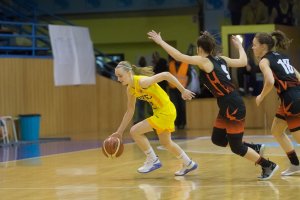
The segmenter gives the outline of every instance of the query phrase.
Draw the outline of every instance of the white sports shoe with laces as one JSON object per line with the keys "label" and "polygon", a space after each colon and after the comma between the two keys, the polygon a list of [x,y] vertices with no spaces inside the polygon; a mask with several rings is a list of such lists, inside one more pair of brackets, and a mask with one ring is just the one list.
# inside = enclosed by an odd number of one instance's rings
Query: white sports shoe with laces
{"label": "white sports shoe with laces", "polygon": [[162,165],[159,159],[158,158],[155,160],[154,161],[148,158],[147,157],[146,161],[145,161],[143,166],[137,169],[139,170],[136,170],[140,173],[148,173],[155,170],[160,168]]}
{"label": "white sports shoe with laces", "polygon": [[183,165],[182,169],[178,170],[180,171],[175,172],[175,176],[183,176],[191,171],[195,170],[196,168],[197,170],[198,165],[197,163],[191,160],[192,161],[188,164],[190,165],[185,166],[187,165]]}
{"label": "white sports shoe with laces", "polygon": [[289,168],[284,171],[280,173],[282,174],[280,175],[284,176],[288,176],[298,173],[300,174],[300,165],[296,166],[296,165],[291,164],[290,167],[287,167]]}

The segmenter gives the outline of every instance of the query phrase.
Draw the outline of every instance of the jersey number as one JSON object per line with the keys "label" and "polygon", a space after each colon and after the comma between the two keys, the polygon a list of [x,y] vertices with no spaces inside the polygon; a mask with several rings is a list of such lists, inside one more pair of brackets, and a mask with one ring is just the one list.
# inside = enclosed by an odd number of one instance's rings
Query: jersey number
{"label": "jersey number", "polygon": [[228,73],[226,65],[221,64],[222,71],[223,70],[226,74],[226,76],[230,81],[231,79],[229,72]]}
{"label": "jersey number", "polygon": [[292,65],[290,65],[289,60],[290,59],[279,59],[277,63],[281,65],[284,69],[287,75],[288,74],[292,74],[294,73],[294,69]]}

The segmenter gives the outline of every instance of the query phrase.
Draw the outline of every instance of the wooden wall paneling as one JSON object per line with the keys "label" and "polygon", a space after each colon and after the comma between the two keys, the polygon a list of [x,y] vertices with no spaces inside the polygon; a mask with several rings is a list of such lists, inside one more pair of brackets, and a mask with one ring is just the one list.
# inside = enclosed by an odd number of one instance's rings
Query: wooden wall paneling
{"label": "wooden wall paneling", "polygon": [[262,107],[257,107],[255,99],[255,97],[245,97],[243,98],[246,108],[246,109],[245,128],[252,128],[254,129],[261,128],[259,129],[264,128],[264,118],[265,114],[263,109],[260,108]]}
{"label": "wooden wall paneling", "polygon": [[52,117],[54,122],[56,125],[57,126],[53,129],[56,130],[56,135],[63,135],[68,136],[72,135],[71,131],[69,131],[68,123],[70,113],[68,113],[68,108],[65,104],[66,100],[65,101],[67,95],[66,90],[66,86],[54,86],[54,100],[53,98],[54,104],[54,108],[53,108],[55,113]]}
{"label": "wooden wall paneling", "polygon": [[110,105],[111,107],[110,98],[110,93],[114,91],[110,91],[109,84],[111,80],[108,79],[108,78],[97,76],[97,102],[98,108],[97,106],[98,115],[97,120],[98,130],[99,132],[103,130],[109,130],[109,126],[111,122],[110,115]]}
{"label": "wooden wall paneling", "polygon": [[96,85],[81,85],[79,86],[73,86],[66,88],[68,89],[66,99],[66,105],[68,109],[68,114],[69,122],[70,130],[76,134],[81,133],[83,134],[97,131],[96,121],[97,113],[97,109],[94,109],[97,107],[96,100]]}
{"label": "wooden wall paneling", "polygon": [[24,67],[24,80],[23,85],[24,97],[23,102],[24,100],[24,108],[22,114],[41,114],[41,129],[40,133],[42,137],[44,134],[49,133],[49,127],[52,123],[50,111],[53,106],[52,98],[53,100],[53,90],[52,81],[50,81],[50,78],[53,73],[50,73],[51,69],[51,64],[50,59],[23,59]]}
{"label": "wooden wall paneling", "polygon": [[97,91],[98,97],[97,96],[98,102],[98,130],[101,131],[103,130],[107,132],[115,131],[118,127],[125,113],[127,104],[125,103],[127,102],[126,87],[115,81],[111,81],[111,80],[102,76],[97,77],[98,93]]}
{"label": "wooden wall paneling", "polygon": [[[0,59],[0,115],[14,115],[36,113],[41,114],[41,137],[73,137],[76,135],[85,135],[93,132],[101,137],[104,135],[107,136],[117,129],[122,119],[127,107],[127,102],[126,87],[117,82],[101,76],[97,75],[96,81],[96,85],[66,86],[58,87],[54,86],[53,69],[53,63],[51,59],[20,59]],[[216,99],[197,99],[187,102],[187,129],[211,129],[218,113],[218,109]],[[272,122],[275,113],[279,102],[275,90],[264,100],[260,108],[255,106],[255,98],[244,98],[247,107],[246,128],[265,128],[270,129]]]}
{"label": "wooden wall paneling", "polygon": [[196,99],[189,101],[185,102],[187,103],[187,128],[192,129],[209,129],[213,127],[213,124],[216,117],[218,113],[218,109],[216,99],[212,98],[206,98],[204,99]]}
{"label": "wooden wall paneling", "polygon": [[268,130],[272,129],[271,128],[272,123],[277,110],[280,103],[280,100],[277,94],[275,89],[273,87],[273,89],[264,100],[259,108],[263,110],[265,119],[265,128]]}
{"label": "wooden wall paneling", "polygon": [[23,86],[23,77],[24,79],[23,73],[24,69],[23,68],[23,63],[19,60],[21,59],[6,59],[2,58],[0,62],[0,115],[10,115],[15,116],[19,114],[23,111],[24,105],[23,96],[24,94],[22,84]]}
{"label": "wooden wall paneling", "polygon": [[[274,89],[266,98],[258,108],[255,101],[255,97],[244,97],[243,99],[245,103],[246,109],[246,116],[245,129],[264,129],[269,130],[271,126],[273,119],[279,103],[277,95]],[[206,99],[195,99],[191,101],[187,101],[187,128],[192,129],[211,129],[218,114],[218,109],[216,99],[212,98],[208,98]]]}

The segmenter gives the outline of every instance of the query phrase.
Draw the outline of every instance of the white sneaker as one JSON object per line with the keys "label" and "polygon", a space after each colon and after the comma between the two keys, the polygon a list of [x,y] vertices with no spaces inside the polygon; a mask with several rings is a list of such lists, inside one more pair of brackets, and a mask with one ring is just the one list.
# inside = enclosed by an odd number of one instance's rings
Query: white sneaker
{"label": "white sneaker", "polygon": [[289,168],[282,172],[281,173],[282,176],[288,176],[292,175],[296,173],[300,173],[300,165],[296,166],[296,165],[291,164]]}
{"label": "white sneaker", "polygon": [[137,169],[139,170],[136,170],[140,173],[148,173],[154,170],[159,169],[162,165],[159,159],[158,158],[155,160],[154,161],[147,158],[146,161],[145,161],[143,166]]}
{"label": "white sneaker", "polygon": [[192,161],[188,164],[190,165],[185,166],[187,165],[183,165],[182,169],[178,170],[180,171],[175,172],[175,176],[183,176],[191,171],[195,170],[196,168],[197,170],[198,165],[197,163],[191,160]]}

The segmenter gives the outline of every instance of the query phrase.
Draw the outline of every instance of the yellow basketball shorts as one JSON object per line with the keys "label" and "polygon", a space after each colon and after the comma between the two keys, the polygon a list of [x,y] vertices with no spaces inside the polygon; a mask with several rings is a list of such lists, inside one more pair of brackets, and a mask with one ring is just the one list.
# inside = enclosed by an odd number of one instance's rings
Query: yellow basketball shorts
{"label": "yellow basketball shorts", "polygon": [[170,103],[162,108],[154,110],[153,113],[154,113],[152,117],[147,118],[147,120],[153,129],[155,129],[158,135],[159,134],[165,132],[173,132],[175,131],[175,127],[174,123],[176,118],[176,109],[172,102],[170,102]]}

